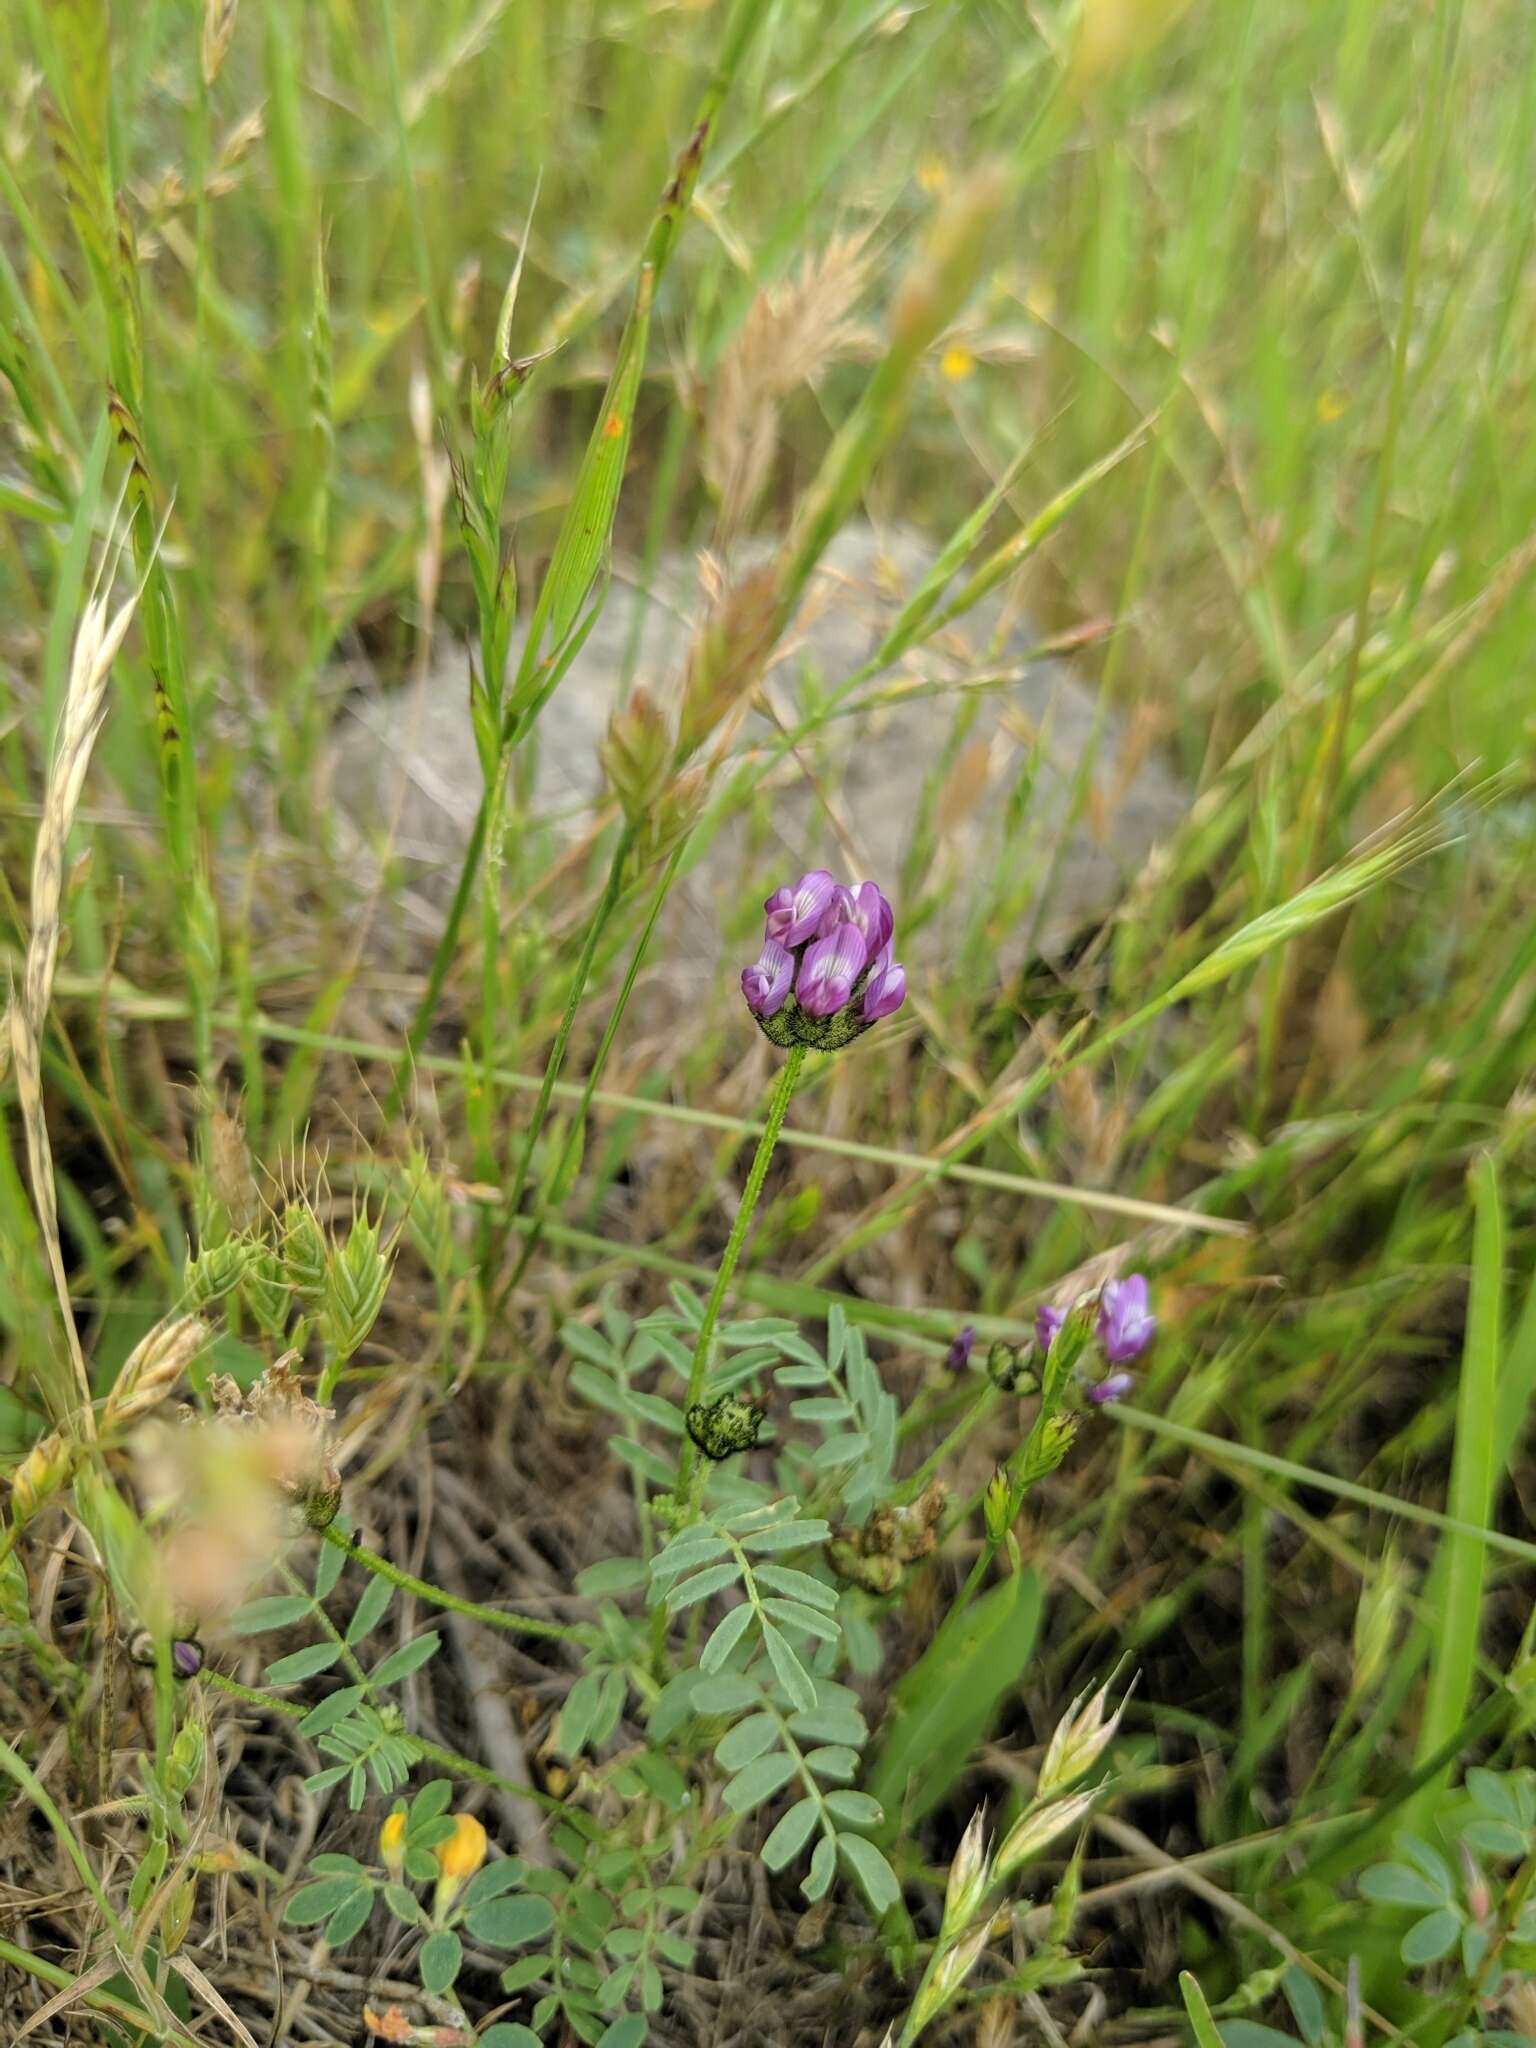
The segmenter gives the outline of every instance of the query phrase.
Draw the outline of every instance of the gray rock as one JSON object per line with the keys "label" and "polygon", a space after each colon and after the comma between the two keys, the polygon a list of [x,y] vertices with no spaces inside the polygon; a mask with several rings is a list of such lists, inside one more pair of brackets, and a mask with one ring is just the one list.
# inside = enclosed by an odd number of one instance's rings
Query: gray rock
{"label": "gray rock", "polygon": [[[723,924],[737,950],[762,896],[779,881],[813,865],[880,880],[897,904],[899,933],[924,906],[922,925],[901,949],[910,967],[953,951],[971,913],[986,906],[986,946],[1003,971],[1035,952],[1050,955],[1083,927],[1108,915],[1151,851],[1185,816],[1190,796],[1150,746],[1136,743],[1064,660],[1027,658],[1033,635],[993,597],[848,699],[869,708],[827,721],[809,743],[782,754],[775,736],[866,664],[900,604],[935,558],[932,545],[914,532],[855,525],[835,538],[767,679],[763,699],[734,736],[733,761],[769,766],[756,803],[740,806],[688,865],[663,943],[685,986],[717,972]],[[419,685],[386,692],[364,680],[348,694],[336,733],[335,787],[366,845],[386,840],[411,872],[397,936],[416,955],[435,937],[479,799],[480,776],[468,715],[466,657],[446,654]],[[667,702],[679,687],[693,618],[703,603],[696,564],[672,558],[649,596],[615,577],[602,617],[539,719],[531,821],[568,840],[586,832],[602,788],[596,750],[621,685],[633,632],[641,632],[634,678]]]}

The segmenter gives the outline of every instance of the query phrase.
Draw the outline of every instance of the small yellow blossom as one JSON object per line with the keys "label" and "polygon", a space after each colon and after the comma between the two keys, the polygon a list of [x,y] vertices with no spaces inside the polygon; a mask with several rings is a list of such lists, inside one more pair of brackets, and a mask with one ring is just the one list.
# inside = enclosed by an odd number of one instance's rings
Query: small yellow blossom
{"label": "small yellow blossom", "polygon": [[380,1857],[390,1878],[397,1883],[401,1880],[404,1867],[404,1844],[407,1822],[406,1811],[398,1807],[386,1818],[380,1831],[379,1844]]}
{"label": "small yellow blossom", "polygon": [[433,1850],[440,1872],[434,1892],[434,1911],[437,1918],[441,1917],[466,1882],[484,1863],[488,1847],[486,1832],[479,1820],[466,1812],[454,1816],[454,1832]]}
{"label": "small yellow blossom", "polygon": [[1317,417],[1323,423],[1330,424],[1339,419],[1348,408],[1349,394],[1342,386],[1334,385],[1325,389],[1319,396],[1316,407]]}
{"label": "small yellow blossom", "polygon": [[933,195],[943,190],[949,181],[949,173],[946,165],[940,156],[930,153],[921,158],[917,166],[916,176],[919,187],[926,193]]}
{"label": "small yellow blossom", "polygon": [[960,381],[970,376],[975,367],[975,359],[971,352],[962,345],[954,344],[945,349],[940,362],[941,375],[952,381]]}

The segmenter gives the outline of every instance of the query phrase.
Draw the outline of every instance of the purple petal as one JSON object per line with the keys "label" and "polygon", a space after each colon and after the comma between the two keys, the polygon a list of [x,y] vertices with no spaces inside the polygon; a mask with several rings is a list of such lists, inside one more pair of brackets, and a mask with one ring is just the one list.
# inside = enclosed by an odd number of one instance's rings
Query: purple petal
{"label": "purple petal", "polygon": [[189,1678],[197,1675],[203,1665],[203,1651],[201,1645],[193,1639],[174,1640],[171,1647],[171,1663],[173,1671],[178,1677]]}
{"label": "purple petal", "polygon": [[802,958],[795,990],[801,1009],[814,1018],[830,1017],[848,1004],[854,984],[868,959],[865,942],[857,926],[844,924],[809,947]]}
{"label": "purple petal", "polygon": [[757,962],[742,971],[741,986],[748,1007],[759,1017],[771,1017],[781,1008],[790,991],[794,967],[793,954],[772,938],[766,940]]}
{"label": "purple petal", "polygon": [[1133,1386],[1133,1375],[1124,1371],[1118,1371],[1089,1386],[1085,1390],[1087,1400],[1094,1405],[1106,1405],[1123,1397]]}
{"label": "purple petal", "polygon": [[832,875],[823,869],[803,874],[793,886],[783,885],[765,901],[766,937],[787,946],[795,946],[810,938],[821,923],[837,887]]}
{"label": "purple petal", "polygon": [[1125,1279],[1107,1281],[1101,1291],[1097,1327],[1098,1335],[1107,1359],[1114,1365],[1124,1365],[1141,1354],[1151,1342],[1157,1328],[1157,1319],[1150,1311],[1149,1287],[1145,1275],[1133,1274]]}
{"label": "purple petal", "polygon": [[906,999],[906,981],[904,967],[891,959],[891,946],[888,940],[875,961],[864,991],[863,1014],[865,1023],[872,1023],[895,1012]]}
{"label": "purple petal", "polygon": [[848,921],[857,924],[863,933],[871,956],[877,954],[893,939],[894,915],[890,904],[878,886],[873,881],[864,881],[845,892],[849,900]]}
{"label": "purple petal", "polygon": [[1050,1305],[1043,1305],[1036,1310],[1035,1331],[1037,1344],[1042,1352],[1048,1352],[1053,1341],[1065,1321],[1066,1311]]}

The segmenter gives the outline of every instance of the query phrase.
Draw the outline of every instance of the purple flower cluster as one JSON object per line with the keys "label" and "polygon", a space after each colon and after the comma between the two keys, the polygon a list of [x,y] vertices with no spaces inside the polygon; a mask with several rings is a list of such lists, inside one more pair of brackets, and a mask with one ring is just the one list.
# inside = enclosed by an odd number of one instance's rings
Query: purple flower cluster
{"label": "purple flower cluster", "polygon": [[[1095,1332],[1107,1362],[1116,1367],[1124,1367],[1148,1348],[1157,1330],[1157,1319],[1150,1309],[1149,1283],[1144,1275],[1134,1273],[1122,1280],[1114,1279],[1105,1282],[1100,1292]],[[1096,1406],[1120,1399],[1133,1385],[1132,1376],[1121,1369],[1086,1387],[1086,1398]],[[1067,1310],[1043,1304],[1036,1312],[1036,1339],[1041,1350],[1047,1353],[1066,1319]]]}
{"label": "purple flower cluster", "polygon": [[904,969],[893,957],[894,916],[888,900],[874,882],[840,885],[828,871],[815,869],[775,891],[765,902],[766,924],[762,950],[756,962],[741,973],[743,996],[766,1035],[777,1045],[805,1044],[826,1050],[837,1049],[901,1006],[907,990]]}

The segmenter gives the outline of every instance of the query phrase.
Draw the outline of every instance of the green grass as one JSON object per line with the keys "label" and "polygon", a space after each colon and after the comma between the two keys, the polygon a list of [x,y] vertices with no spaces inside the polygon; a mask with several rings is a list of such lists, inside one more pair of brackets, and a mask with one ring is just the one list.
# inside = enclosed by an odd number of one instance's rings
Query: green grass
{"label": "green grass", "polygon": [[[804,1074],[735,1283],[735,1300],[819,1328],[837,1308],[866,1330],[900,1402],[904,1476],[957,1429],[943,1545],[862,1627],[877,1702],[915,1668],[986,1539],[979,1490],[1019,1440],[1012,1406],[937,1371],[957,1327],[1019,1339],[1041,1300],[1096,1260],[1152,1272],[1163,1330],[1129,1408],[1090,1418],[1013,1533],[1044,1589],[1038,1639],[996,1735],[1017,1759],[1118,1662],[1142,1674],[1117,1746],[1117,1811],[1202,1881],[1121,1891],[1130,1852],[1091,1834],[1070,1923],[1110,2002],[1103,2040],[1305,2031],[1313,1980],[1334,2042],[1352,1956],[1372,2015],[1433,2048],[1472,2023],[1471,1974],[1398,1962],[1399,1923],[1354,1887],[1404,1827],[1456,1861],[1465,1766],[1527,1763],[1533,1686],[1527,1414],[1536,1373],[1535,796],[1536,334],[1528,317],[1536,166],[1536,15],[1513,0],[954,6],[249,0],[228,25],[188,0],[24,0],[0,18],[0,945],[20,985],[33,846],[82,606],[115,531],[141,595],[75,825],[43,1079],[70,1293],[99,1396],[154,1318],[185,1302],[188,1255],[241,1230],[218,1155],[232,1114],[265,1201],[303,1187],[338,1230],[365,1199],[386,1219],[386,1314],[340,1376],[338,1406],[380,1417],[349,1480],[404,1558],[424,1447],[453,1475],[512,1413],[591,1528],[546,1552],[574,1572],[612,1553],[612,1501],[634,1490],[632,1548],[660,1545],[639,1421],[625,1473],[573,1381],[561,1324],[655,1311],[675,1280],[709,1292],[767,1100],[734,953],[663,1045],[641,1033],[619,992],[666,966],[668,857],[706,883],[750,959],[757,899],[722,851],[727,818],[771,845],[766,773],[790,748],[759,702],[736,728],[699,824],[613,813],[576,861],[522,816],[528,747],[610,581],[719,539],[703,458],[711,407],[759,294],[786,291],[839,234],[864,238],[857,341],[783,396],[753,526],[781,543],[763,631],[784,631],[825,540],[856,515],[924,528],[968,599],[1004,586],[1196,793],[1188,819],[1076,967],[1001,983],[998,943],[1048,914],[1056,874],[1000,871],[963,915],[932,857],[966,703],[916,819],[897,915],[946,961],[890,1025]],[[430,650],[462,649],[484,780],[479,834],[442,939],[394,975],[358,946],[359,886],[325,776],[348,661],[407,682]],[[49,1834],[113,1922],[149,1924],[78,1815],[134,1790],[95,1695],[41,1690],[27,1609],[63,1520],[3,1539],[30,1577],[0,1614],[11,1780],[47,1823],[23,1889],[41,2005],[82,1928],[49,1907]],[[0,1452],[9,1464],[67,1415],[68,1356],[33,1202],[15,1069],[0,1123]],[[882,1934],[907,1989],[969,1807],[957,1794],[887,1843],[912,1917]],[[946,619],[935,588],[918,594],[866,671],[814,678],[798,743],[876,703]],[[129,1592],[78,1575],[54,1619],[70,1663],[96,1674]],[[91,1995],[179,2028],[184,1980],[136,1964]],[[246,1294],[224,1316],[219,1369],[256,1368],[280,1347]],[[607,1645],[637,1740],[667,1660]],[[80,1515],[99,1534],[139,1483],[116,1457]],[[856,1904],[831,1925],[840,1968],[881,1941]],[[163,1661],[147,1740],[162,1797],[172,1719]],[[1084,1988],[1043,1978],[1006,1994],[1045,2002],[1068,2032]],[[551,1666],[528,1697],[543,1742],[572,1671]],[[974,1762],[975,1800],[1017,1798],[1016,1781]],[[1364,1677],[1356,1615],[1389,1616]]]}

